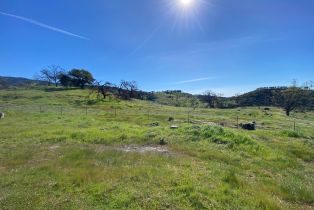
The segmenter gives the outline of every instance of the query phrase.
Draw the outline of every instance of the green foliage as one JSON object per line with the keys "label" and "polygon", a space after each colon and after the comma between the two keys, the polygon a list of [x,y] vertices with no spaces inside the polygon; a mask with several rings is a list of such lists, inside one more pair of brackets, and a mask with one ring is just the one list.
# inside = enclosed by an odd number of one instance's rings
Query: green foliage
{"label": "green foliage", "polygon": [[310,97],[311,90],[306,90],[296,87],[290,87],[277,92],[274,96],[274,100],[275,104],[281,107],[285,110],[287,116],[289,116],[291,111],[295,110],[297,108],[311,108],[311,103],[313,103],[313,98]]}
{"label": "green foliage", "polygon": [[86,85],[91,85],[94,80],[93,76],[92,75],[89,71],[82,69],[72,69],[72,70],[68,72],[68,75],[71,79],[71,84],[82,89],[84,89]]}
{"label": "green foliage", "polygon": [[69,75],[66,73],[63,72],[59,74],[58,77],[60,84],[64,87],[70,87],[72,84],[72,80],[70,76],[71,75]]}

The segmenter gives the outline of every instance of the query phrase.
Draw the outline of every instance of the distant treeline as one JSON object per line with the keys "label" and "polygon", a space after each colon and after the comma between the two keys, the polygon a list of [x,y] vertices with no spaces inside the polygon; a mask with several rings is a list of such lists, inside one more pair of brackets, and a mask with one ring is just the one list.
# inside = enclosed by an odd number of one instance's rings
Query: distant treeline
{"label": "distant treeline", "polygon": [[147,100],[166,105],[196,108],[200,107],[215,108],[232,108],[250,106],[273,106],[282,107],[288,116],[291,111],[296,109],[305,111],[307,110],[314,111],[314,97],[313,82],[305,82],[302,86],[298,86],[295,81],[291,86],[269,87],[259,88],[253,91],[244,94],[231,97],[223,97],[223,95],[215,93],[209,90],[202,94],[196,95],[185,93],[180,90],[170,90],[155,92],[141,91],[136,81],[127,81],[123,80],[118,84],[97,81],[89,71],[82,69],[73,69],[69,71],[64,70],[58,66],[51,66],[40,71],[34,80],[24,79],[26,78],[0,77],[0,88],[8,88],[14,86],[36,86],[40,85],[55,86],[62,86],[65,88],[77,87],[82,89],[87,88],[90,90],[90,95],[96,94],[98,99],[109,99],[118,98],[124,100],[136,99]]}

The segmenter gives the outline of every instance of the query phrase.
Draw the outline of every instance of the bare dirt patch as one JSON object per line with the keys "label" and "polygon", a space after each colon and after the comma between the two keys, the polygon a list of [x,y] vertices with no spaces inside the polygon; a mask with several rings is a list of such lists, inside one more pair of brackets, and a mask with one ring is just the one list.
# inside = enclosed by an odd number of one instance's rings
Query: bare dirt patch
{"label": "bare dirt patch", "polygon": [[171,153],[167,147],[166,146],[154,145],[129,145],[113,146],[97,145],[96,151],[99,152],[107,151],[109,150],[113,150],[120,151],[128,153],[155,153],[168,155],[171,154]]}
{"label": "bare dirt patch", "polygon": [[133,152],[144,153],[151,152],[158,153],[162,153],[166,154],[169,153],[169,150],[165,147],[164,146],[150,145],[139,146],[135,145],[126,145],[116,149],[118,150],[126,152]]}
{"label": "bare dirt patch", "polygon": [[58,145],[53,145],[48,148],[51,152],[52,151],[57,149],[61,146]]}

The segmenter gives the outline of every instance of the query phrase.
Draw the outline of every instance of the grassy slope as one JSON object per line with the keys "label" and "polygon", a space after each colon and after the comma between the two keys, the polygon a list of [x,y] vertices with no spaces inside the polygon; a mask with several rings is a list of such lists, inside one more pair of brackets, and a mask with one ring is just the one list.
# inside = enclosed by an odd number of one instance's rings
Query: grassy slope
{"label": "grassy slope", "polygon": [[[122,101],[104,101],[97,103],[90,99],[86,116],[84,105],[88,92],[79,90],[57,91],[31,90],[0,90],[0,106],[4,106],[6,117],[0,121],[0,209],[135,209],[310,209],[314,209],[314,113],[294,113],[292,117],[296,118],[297,132],[292,132],[293,120],[285,116],[281,110],[272,107],[270,111],[254,108],[245,108],[229,110],[219,110],[197,109],[190,113],[193,124],[187,124],[187,109],[162,106],[141,101],[126,102]],[[131,144],[158,144],[161,138],[166,140],[170,155],[146,153],[129,153],[113,150],[113,146]],[[255,120],[260,128],[256,131],[250,132],[231,128],[236,123],[236,116],[240,116],[240,121]],[[171,131],[167,120],[170,115],[181,128]],[[229,128],[223,128],[205,125],[206,122],[224,122]],[[153,122],[159,122],[161,126],[155,127],[148,126]]]}

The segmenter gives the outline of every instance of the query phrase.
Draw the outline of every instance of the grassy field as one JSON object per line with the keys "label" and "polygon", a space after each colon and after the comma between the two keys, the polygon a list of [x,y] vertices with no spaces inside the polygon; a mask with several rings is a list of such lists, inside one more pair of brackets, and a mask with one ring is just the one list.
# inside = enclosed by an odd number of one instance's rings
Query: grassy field
{"label": "grassy field", "polygon": [[[30,89],[0,90],[0,108],[6,115],[0,122],[0,209],[314,209],[314,113],[293,113],[291,117],[286,117],[281,109],[270,107],[269,111],[262,107],[230,109],[194,109],[170,107],[142,101],[97,100],[88,96],[88,91],[51,89]],[[247,131],[235,128],[238,116],[240,122],[257,121],[257,131]],[[169,129],[170,125],[179,125],[179,129]],[[154,150],[150,152],[144,151],[148,146]],[[175,118],[173,122],[168,121],[169,117]],[[214,126],[215,123],[226,126]],[[294,131],[294,121],[297,127]]]}

